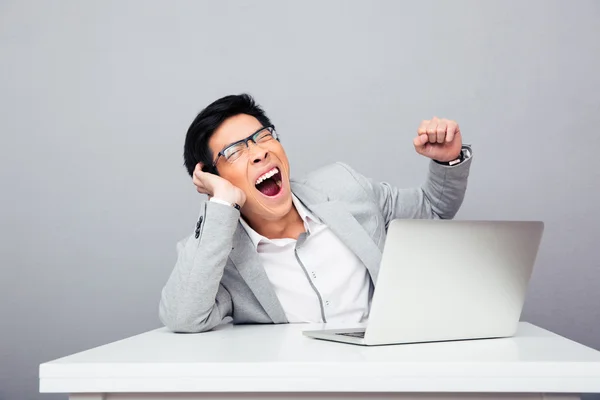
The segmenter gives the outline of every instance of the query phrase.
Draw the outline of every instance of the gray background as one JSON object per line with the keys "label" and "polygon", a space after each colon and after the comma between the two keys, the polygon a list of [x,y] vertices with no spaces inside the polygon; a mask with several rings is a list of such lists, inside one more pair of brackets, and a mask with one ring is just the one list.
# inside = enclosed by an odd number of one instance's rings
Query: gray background
{"label": "gray background", "polygon": [[38,395],[38,364],[158,327],[157,308],[161,289],[175,262],[175,243],[193,230],[200,200],[181,163],[185,131],[198,111],[219,96],[247,91],[255,96],[278,127],[295,176],[336,160],[345,161],[366,175],[401,186],[418,186],[426,174],[427,161],[413,152],[412,140],[420,121],[436,115],[457,120],[476,153],[468,193],[458,219],[539,219],[546,222],[546,231],[522,318],[600,350],[599,185],[600,2],[590,1],[438,1],[217,2],[101,1],[0,1],[0,267],[0,399],[65,399],[64,395]]}

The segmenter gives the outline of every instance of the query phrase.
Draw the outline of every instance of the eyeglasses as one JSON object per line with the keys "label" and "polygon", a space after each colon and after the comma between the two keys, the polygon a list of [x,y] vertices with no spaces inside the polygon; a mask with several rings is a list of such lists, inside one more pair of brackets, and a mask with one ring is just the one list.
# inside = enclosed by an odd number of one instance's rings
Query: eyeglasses
{"label": "eyeglasses", "polygon": [[246,138],[233,143],[229,145],[219,152],[217,157],[211,167],[215,168],[218,161],[221,156],[225,157],[228,162],[232,163],[242,156],[248,148],[248,142],[251,141],[256,145],[265,144],[273,140],[279,140],[274,125],[261,128]]}

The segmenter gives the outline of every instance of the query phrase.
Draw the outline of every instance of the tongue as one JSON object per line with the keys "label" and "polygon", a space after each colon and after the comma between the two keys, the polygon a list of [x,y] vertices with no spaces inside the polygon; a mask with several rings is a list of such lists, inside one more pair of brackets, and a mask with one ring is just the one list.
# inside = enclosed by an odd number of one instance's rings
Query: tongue
{"label": "tongue", "polygon": [[267,196],[274,196],[279,192],[280,188],[272,178],[269,178],[262,182],[257,186],[257,189],[263,194]]}

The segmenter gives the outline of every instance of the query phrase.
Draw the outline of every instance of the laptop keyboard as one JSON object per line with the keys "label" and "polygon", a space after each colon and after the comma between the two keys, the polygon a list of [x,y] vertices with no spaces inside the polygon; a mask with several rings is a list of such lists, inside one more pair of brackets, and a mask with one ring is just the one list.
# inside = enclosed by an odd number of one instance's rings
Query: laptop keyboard
{"label": "laptop keyboard", "polygon": [[354,332],[340,333],[336,333],[336,335],[348,336],[351,337],[360,338],[364,338],[365,332],[363,331],[359,332]]}

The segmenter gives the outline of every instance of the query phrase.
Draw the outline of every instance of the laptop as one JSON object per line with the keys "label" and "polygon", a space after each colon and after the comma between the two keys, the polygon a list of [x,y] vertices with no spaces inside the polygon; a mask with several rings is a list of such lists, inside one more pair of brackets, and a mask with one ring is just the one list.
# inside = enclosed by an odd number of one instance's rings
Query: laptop
{"label": "laptop", "polygon": [[405,220],[395,219],[389,225],[379,272],[373,295],[369,318],[365,328],[313,330],[303,332],[307,337],[366,346],[473,339],[509,337],[515,335],[545,224],[540,221],[470,221],[448,220]]}

